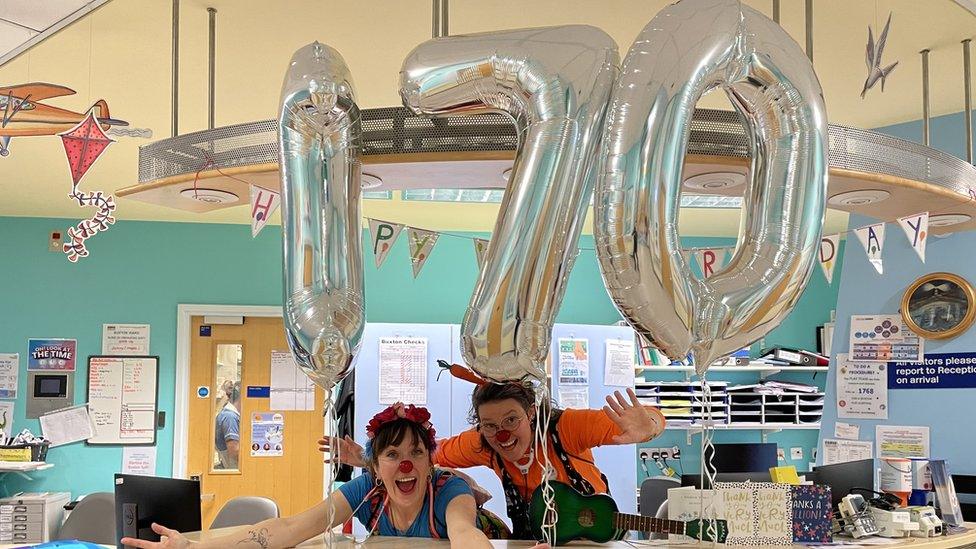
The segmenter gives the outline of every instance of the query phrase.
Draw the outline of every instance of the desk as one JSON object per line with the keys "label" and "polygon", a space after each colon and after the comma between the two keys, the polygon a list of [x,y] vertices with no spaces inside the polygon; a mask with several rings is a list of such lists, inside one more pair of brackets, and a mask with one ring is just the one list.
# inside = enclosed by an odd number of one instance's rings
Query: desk
{"label": "desk", "polygon": [[[936,538],[911,538],[894,543],[875,546],[864,546],[880,549],[960,549],[976,547],[976,523],[967,523],[968,532],[961,534]],[[374,536],[364,546],[382,549],[447,549],[450,541],[421,538],[409,538]],[[622,542],[614,542],[603,544],[597,544],[585,542],[574,542],[567,547],[632,548],[636,547],[677,548],[697,547],[698,543],[669,543],[663,539],[658,541],[637,541],[633,544]],[[201,533],[188,533],[187,538],[195,541],[219,537],[241,529],[242,528],[224,528]],[[522,549],[532,547],[536,543],[528,541],[495,540],[491,542],[496,549]],[[326,544],[321,536],[307,541],[296,547],[302,548],[325,548]],[[355,544],[350,541],[340,541],[335,545],[339,549],[355,549]],[[704,543],[699,546],[708,549],[713,547],[713,543]],[[808,549],[804,546],[798,545],[795,547]],[[848,540],[856,544],[856,540]]]}

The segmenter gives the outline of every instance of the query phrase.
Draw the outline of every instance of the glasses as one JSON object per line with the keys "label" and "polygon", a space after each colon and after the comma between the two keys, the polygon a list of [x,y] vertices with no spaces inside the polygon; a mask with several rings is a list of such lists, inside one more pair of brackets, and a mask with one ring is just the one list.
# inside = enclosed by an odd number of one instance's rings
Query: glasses
{"label": "glasses", "polygon": [[479,431],[487,437],[493,437],[501,430],[514,431],[526,417],[524,416],[511,416],[501,421],[501,426],[491,423],[481,423],[479,426]]}

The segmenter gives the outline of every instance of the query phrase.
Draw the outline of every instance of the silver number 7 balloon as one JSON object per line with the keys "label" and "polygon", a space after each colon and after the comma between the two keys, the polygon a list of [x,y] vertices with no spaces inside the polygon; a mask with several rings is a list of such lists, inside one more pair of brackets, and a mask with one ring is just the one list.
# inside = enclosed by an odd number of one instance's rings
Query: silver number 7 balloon
{"label": "silver number 7 balloon", "polygon": [[279,124],[279,158],[282,182],[282,212],[284,279],[284,323],[289,344],[298,364],[314,382],[329,391],[350,372],[362,335],[365,323],[360,204],[361,188],[361,122],[350,73],[340,54],[328,46],[316,42],[298,50],[292,58],[282,88]]}
{"label": "silver number 7 balloon", "polygon": [[606,33],[594,27],[580,25],[505,31],[435,39],[421,44],[408,55],[402,66],[400,91],[404,104],[415,112],[432,116],[492,112],[507,112],[515,121],[520,136],[516,159],[487,252],[486,261],[462,324],[462,353],[470,368],[495,381],[529,379],[545,380],[544,362],[549,350],[552,326],[577,249],[577,242],[595,178],[595,160],[607,103],[619,60],[616,45]]}
{"label": "silver number 7 balloon", "polygon": [[[733,0],[683,0],[662,10],[641,32],[625,58],[610,103],[595,202],[595,234],[599,261],[609,294],[631,325],[674,360],[691,352],[699,375],[719,358],[756,341],[778,325],[797,301],[813,268],[823,224],[826,194],[826,121],[822,91],[810,61],[783,29],[756,11]],[[695,104],[705,91],[720,86],[745,121],[752,149],[751,180],[747,188],[736,250],[728,266],[705,281],[693,277],[680,252],[678,218],[683,166]]]}

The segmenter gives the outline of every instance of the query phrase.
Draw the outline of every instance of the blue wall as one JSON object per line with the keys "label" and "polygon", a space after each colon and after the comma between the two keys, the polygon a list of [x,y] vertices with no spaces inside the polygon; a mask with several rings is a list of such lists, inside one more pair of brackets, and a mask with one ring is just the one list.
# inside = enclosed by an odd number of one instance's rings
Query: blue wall
{"label": "blue wall", "polygon": [[[916,278],[928,273],[942,271],[955,273],[972,282],[976,282],[976,260],[968,250],[976,249],[976,234],[969,232],[954,234],[945,238],[933,238],[927,244],[926,261],[923,265],[898,226],[888,223],[883,254],[884,274],[879,276],[867,260],[862,247],[856,245],[849,248],[852,257],[845,257],[838,298],[836,326],[832,353],[846,353],[849,349],[850,316],[862,314],[898,314],[904,291]],[[860,425],[860,440],[874,441],[876,424],[930,426],[932,457],[948,459],[951,473],[976,474],[976,461],[972,458],[976,447],[973,436],[972,418],[973,391],[968,389],[889,390],[889,420],[842,420]],[[947,341],[925,340],[925,354],[976,351],[976,330],[971,329],[958,337]],[[828,378],[825,414],[820,439],[833,437],[836,420],[836,378],[832,369]],[[862,216],[852,216],[849,223],[852,229],[875,221]]]}
{"label": "blue wall", "polygon": [[[151,325],[151,352],[160,356],[160,410],[168,411],[167,426],[159,433],[157,474],[168,475],[172,472],[173,415],[177,304],[184,303],[280,305],[280,228],[268,227],[253,241],[247,225],[138,222],[121,222],[88,242],[92,255],[72,266],[61,253],[46,252],[48,233],[71,226],[71,219],[0,218],[0,256],[4,261],[4,283],[0,296],[0,351],[21,353],[20,398],[15,407],[14,432],[27,427],[38,433],[38,420],[25,420],[26,358],[28,337],[77,338],[80,361],[75,384],[75,395],[85,395],[86,357],[100,352],[102,323],[147,323]],[[405,237],[401,237],[384,266],[377,271],[367,256],[366,271],[368,321],[378,322],[460,323],[478,272],[471,240],[444,236],[418,279],[413,281],[408,264]],[[74,494],[111,489],[111,475],[121,467],[121,448],[74,445],[51,449],[48,460],[56,464],[52,470],[36,473],[32,484],[12,475],[5,480],[7,490],[69,490]],[[612,324],[621,318],[606,295],[595,258],[591,237],[584,237],[558,321],[563,323]],[[820,272],[814,272],[810,291],[779,334],[768,340],[797,345],[813,345],[813,326],[826,321],[835,301],[836,289],[827,287]],[[688,246],[716,246],[731,243],[730,239],[689,239]],[[815,435],[808,435],[803,445],[812,447]]]}
{"label": "blue wall", "polygon": [[[930,146],[962,159],[966,158],[965,147],[966,143],[965,136],[964,114],[960,112],[936,117],[930,119]],[[923,126],[921,119],[909,122],[878,128],[874,130],[883,133],[922,144]],[[976,128],[976,113],[972,117]]]}
{"label": "blue wall", "polygon": [[[851,247],[852,257],[844,260],[837,304],[837,319],[832,354],[849,352],[850,316],[858,314],[898,314],[903,293],[913,281],[924,274],[941,271],[953,272],[972,282],[976,282],[976,261],[970,251],[976,246],[976,232],[957,233],[944,238],[931,238],[927,244],[925,264],[921,263],[897,224],[888,223],[883,254],[884,274],[879,276],[867,260],[862,247],[857,245]],[[974,391],[962,389],[889,390],[889,419],[885,421],[843,420],[860,425],[860,440],[875,440],[875,424],[930,426],[932,457],[948,459],[951,473],[976,474],[976,461],[972,456],[976,446],[971,437],[959,435],[973,432],[970,418]],[[964,113],[956,113],[931,119],[931,146],[958,157],[965,158]],[[925,353],[973,352],[976,348],[976,330],[971,329],[958,337],[947,341],[925,340]],[[827,406],[820,438],[833,438],[836,415],[836,378],[831,370],[827,388]],[[875,129],[880,132],[920,143],[922,139],[922,121],[913,121]],[[849,223],[851,230],[877,221],[864,216],[851,216]]]}

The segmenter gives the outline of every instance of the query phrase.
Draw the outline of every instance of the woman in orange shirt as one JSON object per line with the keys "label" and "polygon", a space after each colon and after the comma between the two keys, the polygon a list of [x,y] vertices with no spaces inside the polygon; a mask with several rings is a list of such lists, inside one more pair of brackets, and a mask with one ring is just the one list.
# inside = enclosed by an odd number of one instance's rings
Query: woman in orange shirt
{"label": "woman in orange shirt", "polygon": [[[439,441],[432,460],[440,466],[458,468],[485,466],[494,470],[501,480],[504,488],[508,514],[513,524],[513,538],[518,539],[533,539],[528,509],[532,494],[542,482],[544,465],[541,444],[533,445],[535,424],[538,413],[533,389],[520,383],[495,384],[478,380],[472,396],[471,422],[475,427],[458,435]],[[659,410],[641,405],[633,391],[628,389],[629,403],[619,392],[607,397],[607,405],[602,410],[558,409],[542,404],[550,409],[547,448],[550,462],[555,470],[556,479],[570,485],[582,494],[609,493],[609,487],[606,478],[593,461],[592,448],[599,446],[640,443],[649,441],[664,431],[665,419]],[[350,438],[339,441],[341,461],[354,466],[360,466],[361,447]],[[329,451],[329,440],[319,439],[320,450]],[[463,378],[473,382],[471,371],[466,371]],[[451,368],[452,373],[460,367]]]}

